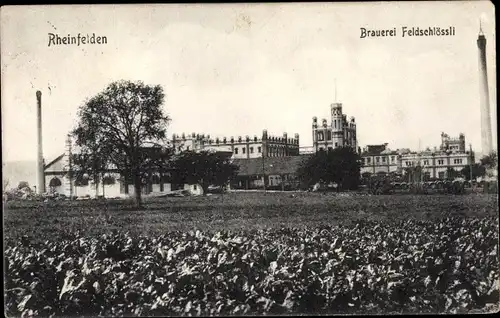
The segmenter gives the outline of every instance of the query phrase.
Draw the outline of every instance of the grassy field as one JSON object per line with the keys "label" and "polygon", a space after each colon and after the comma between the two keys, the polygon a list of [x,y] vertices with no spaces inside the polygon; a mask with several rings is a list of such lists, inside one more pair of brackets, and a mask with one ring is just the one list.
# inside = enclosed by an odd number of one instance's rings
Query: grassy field
{"label": "grassy field", "polygon": [[498,195],[466,195],[462,196],[440,195],[349,196],[336,196],[332,194],[300,193],[295,194],[285,193],[228,193],[222,197],[218,195],[203,197],[165,198],[146,199],[143,209],[139,210],[135,208],[132,201],[122,200],[57,201],[44,203],[36,202],[8,202],[4,209],[4,234],[7,239],[16,239],[23,235],[27,235],[37,240],[53,239],[64,236],[68,232],[81,231],[83,235],[99,235],[116,229],[128,231],[132,234],[159,234],[171,231],[187,231],[195,229],[206,231],[216,231],[222,229],[242,229],[247,230],[267,228],[349,224],[361,219],[388,222],[395,222],[402,219],[428,220],[457,215],[468,217],[484,217],[498,214]]}

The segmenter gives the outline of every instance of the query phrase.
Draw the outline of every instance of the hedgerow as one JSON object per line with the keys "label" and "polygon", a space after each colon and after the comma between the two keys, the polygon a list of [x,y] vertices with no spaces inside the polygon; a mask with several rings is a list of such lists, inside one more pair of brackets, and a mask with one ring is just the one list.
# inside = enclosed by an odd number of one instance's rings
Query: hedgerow
{"label": "hedgerow", "polygon": [[213,233],[197,231],[167,233],[157,236],[135,236],[115,231],[101,236],[87,237],[80,233],[69,233],[67,239],[36,244],[28,238],[6,241],[5,262],[6,313],[11,316],[126,315],[231,315],[297,313],[421,313],[466,312],[499,302],[498,239],[498,220],[494,218],[471,218],[449,217],[437,222],[407,220],[396,225],[361,221],[351,226],[271,229],[233,232],[223,231]]}

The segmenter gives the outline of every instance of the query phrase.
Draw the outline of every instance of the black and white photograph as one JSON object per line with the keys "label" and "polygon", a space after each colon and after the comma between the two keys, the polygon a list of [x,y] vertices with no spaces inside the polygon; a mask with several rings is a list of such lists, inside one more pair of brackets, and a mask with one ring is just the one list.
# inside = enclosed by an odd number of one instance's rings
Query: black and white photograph
{"label": "black and white photograph", "polygon": [[491,1],[375,1],[371,2],[122,4],[1,6],[0,13],[2,164],[4,271],[4,316],[9,317],[110,317],[464,314],[498,313],[500,300],[495,6]]}

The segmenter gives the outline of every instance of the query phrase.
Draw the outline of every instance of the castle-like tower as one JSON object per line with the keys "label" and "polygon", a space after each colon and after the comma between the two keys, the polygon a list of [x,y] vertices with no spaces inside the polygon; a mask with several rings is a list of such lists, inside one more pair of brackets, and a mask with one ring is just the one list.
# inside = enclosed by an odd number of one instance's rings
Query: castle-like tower
{"label": "castle-like tower", "polygon": [[331,115],[331,123],[329,126],[326,119],[322,119],[321,127],[319,126],[317,117],[313,117],[312,129],[313,145],[314,151],[333,149],[340,147],[350,147],[357,151],[356,123],[354,116],[347,119],[347,115],[342,112],[342,103],[334,103],[330,105]]}
{"label": "castle-like tower", "polygon": [[480,88],[480,100],[481,122],[481,134],[482,152],[485,156],[493,151],[492,140],[491,121],[489,99],[488,79],[487,74],[486,49],[486,39],[482,31],[481,26],[480,29],[477,41],[479,57],[479,66]]}

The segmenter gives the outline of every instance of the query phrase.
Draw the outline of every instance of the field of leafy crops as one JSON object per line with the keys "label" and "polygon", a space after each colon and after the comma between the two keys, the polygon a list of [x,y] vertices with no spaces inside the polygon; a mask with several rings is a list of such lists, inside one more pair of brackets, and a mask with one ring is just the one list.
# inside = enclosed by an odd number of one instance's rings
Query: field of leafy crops
{"label": "field of leafy crops", "polygon": [[437,222],[405,221],[395,227],[371,222],[358,222],[355,226],[321,227],[310,229],[295,229],[291,228],[251,231],[206,233],[198,231],[168,233],[157,237],[137,236],[117,233],[90,238],[76,234],[71,240],[47,242],[34,245],[22,240],[8,245],[5,252],[7,313],[11,315],[188,315],[288,313],[315,313],[460,312],[480,308],[499,301],[498,284],[498,224],[496,219],[465,219],[456,217]]}
{"label": "field of leafy crops", "polygon": [[[4,259],[6,312],[8,316],[131,315],[225,315],[303,313],[419,313],[468,312],[485,308],[499,302],[498,236],[498,221],[496,199],[485,197],[442,197],[440,201],[387,197],[351,199],[317,197],[289,198],[269,197],[264,209],[262,203],[253,205],[258,218],[251,217],[240,197],[228,197],[222,212],[220,203],[207,204],[208,198],[174,202],[176,207],[185,211],[182,225],[149,227],[134,231],[134,220],[154,222],[161,217],[169,221],[183,212],[172,209],[160,213],[157,209],[165,202],[150,202],[147,211],[126,210],[121,203],[102,205],[90,202],[71,208],[64,205],[14,207],[6,213],[6,230]],[[80,226],[91,223],[68,223],[74,219],[84,222],[84,218],[97,217],[96,207],[106,208],[112,217],[132,224],[122,229],[103,224],[95,231]],[[61,232],[51,237],[46,235],[43,240],[20,235],[27,224],[33,225],[33,215],[49,219],[49,223],[42,223],[37,233],[54,227]],[[227,218],[218,229],[207,225],[214,215]],[[287,216],[296,225],[279,226]],[[302,210],[307,204],[318,216]],[[147,219],[147,212],[160,215]],[[211,211],[203,213],[199,208],[204,206]],[[230,230],[223,230],[228,223]]]}

